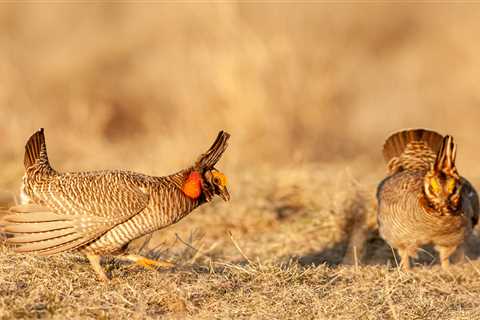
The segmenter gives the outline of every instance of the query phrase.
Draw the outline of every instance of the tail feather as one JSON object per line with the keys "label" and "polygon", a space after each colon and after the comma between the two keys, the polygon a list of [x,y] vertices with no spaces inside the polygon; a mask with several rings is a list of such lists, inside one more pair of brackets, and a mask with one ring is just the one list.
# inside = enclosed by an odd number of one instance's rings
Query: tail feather
{"label": "tail feather", "polygon": [[24,160],[25,170],[36,164],[44,164],[49,165],[44,134],[44,130],[45,129],[41,128],[30,137],[25,147],[25,153]]}
{"label": "tail feather", "polygon": [[440,148],[443,139],[442,135],[441,135],[436,132],[424,129],[412,129],[398,132],[391,135],[386,141],[383,148],[383,154],[387,162],[394,157],[399,157],[405,150],[408,145],[409,144],[414,141],[419,141],[423,142],[430,147],[432,151],[436,154]]}
{"label": "tail feather", "polygon": [[443,137],[436,132],[424,129],[412,129],[398,132],[391,135],[386,141],[383,148],[383,155],[388,164],[389,170],[393,172],[406,169],[428,169],[435,160],[436,156],[442,145]]}
{"label": "tail feather", "polygon": [[200,156],[195,165],[198,169],[210,169],[214,167],[221,157],[229,144],[227,142],[231,135],[224,131],[220,131],[218,134],[216,139],[213,144],[208,151]]}

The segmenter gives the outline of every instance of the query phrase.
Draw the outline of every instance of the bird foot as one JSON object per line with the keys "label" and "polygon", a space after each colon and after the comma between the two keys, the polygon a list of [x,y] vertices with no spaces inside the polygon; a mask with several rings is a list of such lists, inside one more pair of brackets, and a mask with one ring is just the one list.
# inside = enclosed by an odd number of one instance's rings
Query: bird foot
{"label": "bird foot", "polygon": [[97,275],[99,281],[108,282],[110,279],[102,268],[100,264],[100,256],[91,254],[86,254],[86,255],[89,260],[92,267]]}
{"label": "bird foot", "polygon": [[135,264],[151,270],[156,270],[159,268],[171,268],[175,266],[175,264],[168,261],[162,260],[155,260],[149,259],[145,257],[136,255],[129,255],[124,257],[129,260],[134,262]]}
{"label": "bird foot", "polygon": [[99,281],[105,282],[109,282],[111,280],[107,275],[106,273],[102,271],[103,272],[97,272],[97,277]]}

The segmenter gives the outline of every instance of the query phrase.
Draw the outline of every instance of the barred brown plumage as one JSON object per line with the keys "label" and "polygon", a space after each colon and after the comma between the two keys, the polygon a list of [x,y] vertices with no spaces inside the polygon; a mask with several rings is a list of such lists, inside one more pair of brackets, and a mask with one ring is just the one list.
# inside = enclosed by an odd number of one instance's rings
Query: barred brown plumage
{"label": "barred brown plumage", "polygon": [[417,249],[424,245],[433,244],[439,252],[442,267],[448,267],[450,257],[458,248],[458,257],[463,258],[463,242],[471,235],[473,226],[477,225],[479,214],[479,201],[477,193],[471,184],[464,178],[459,175],[455,165],[456,147],[452,137],[448,135],[444,137],[435,132],[422,129],[400,131],[390,136],[385,143],[383,152],[388,165],[389,174],[379,185],[377,189],[378,213],[377,217],[381,236],[400,253],[402,268],[410,269],[409,257],[416,257]]}
{"label": "barred brown plumage", "polygon": [[[21,190],[23,203],[9,209],[9,214],[4,218],[5,222],[4,231],[11,235],[6,243],[14,244],[16,252],[35,252],[43,256],[71,250],[78,250],[87,255],[93,267],[103,281],[107,278],[99,263],[99,255],[121,255],[130,241],[177,222],[201,204],[208,202],[217,194],[227,201],[229,196],[224,175],[214,167],[226,149],[230,134],[220,131],[215,141],[209,150],[200,156],[194,165],[171,175],[162,177],[156,177],[128,171],[110,170],[91,172],[77,172],[59,173],[49,165],[43,129],[39,129],[29,140],[26,145],[24,164],[26,169]],[[136,255],[124,255],[123,257],[145,266],[154,265],[163,266],[172,264],[147,259]],[[199,192],[191,194],[186,186],[195,186]]]}

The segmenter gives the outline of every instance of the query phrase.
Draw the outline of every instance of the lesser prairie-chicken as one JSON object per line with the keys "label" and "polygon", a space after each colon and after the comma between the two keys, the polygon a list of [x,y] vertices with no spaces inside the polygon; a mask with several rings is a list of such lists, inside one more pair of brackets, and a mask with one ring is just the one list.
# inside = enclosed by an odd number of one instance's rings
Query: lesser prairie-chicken
{"label": "lesser prairie-chicken", "polygon": [[479,214],[479,202],[477,193],[471,184],[463,177],[459,175],[455,162],[456,154],[456,148],[452,136],[443,136],[435,132],[422,129],[400,131],[390,136],[384,144],[383,153],[388,165],[388,176],[379,185],[377,190],[378,210],[378,219],[380,235],[387,241],[390,246],[397,249],[400,256],[403,269],[408,270],[410,266],[410,257],[416,257],[417,251],[421,246],[432,244],[439,254],[442,267],[449,267],[449,258],[455,256],[460,259],[464,257],[463,243],[471,235],[473,226],[477,225]]}
{"label": "lesser prairie-chicken", "polygon": [[133,261],[144,266],[173,266],[169,262],[150,260],[144,257],[125,253],[125,249],[131,241],[144,235],[176,223],[200,205],[210,201],[217,194],[226,201],[230,198],[226,184],[226,177],[214,167],[227,147],[228,133],[221,131],[210,149],[199,157],[194,165],[168,176],[156,177],[127,171],[111,170],[91,172],[76,172],[60,173],[51,167],[48,160],[43,129],[39,129],[27,142],[24,163],[26,169],[21,190],[22,204],[10,209],[10,213],[4,218],[4,230],[9,236],[7,243],[14,244],[16,252],[33,252],[43,255],[47,255],[74,250],[78,250],[87,256],[93,268],[102,280],[108,279],[100,265],[100,256],[113,255]]}

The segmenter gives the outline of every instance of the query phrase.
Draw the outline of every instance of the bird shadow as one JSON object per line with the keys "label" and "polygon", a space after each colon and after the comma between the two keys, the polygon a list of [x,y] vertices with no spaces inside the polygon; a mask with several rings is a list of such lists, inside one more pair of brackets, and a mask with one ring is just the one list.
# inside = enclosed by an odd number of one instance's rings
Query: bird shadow
{"label": "bird shadow", "polygon": [[[347,256],[351,253],[349,249],[349,243],[348,239],[340,241],[322,250],[312,252],[299,256],[288,256],[287,259],[293,259],[303,266],[312,266],[326,265],[333,268],[343,265],[354,264],[356,259],[358,264],[363,265],[379,265],[398,266],[400,262],[400,258],[397,252],[390,247],[380,236],[377,229],[369,232],[357,258]],[[418,250],[418,258],[413,260],[413,264],[417,266],[431,266],[439,263],[439,255],[430,244]],[[480,238],[473,234],[465,243],[465,254],[468,259],[475,260],[480,257]]]}
{"label": "bird shadow", "polygon": [[[166,268],[159,268],[153,267],[159,272],[172,272],[185,271],[199,273],[204,273],[221,272],[225,269],[227,264],[223,265],[216,260],[222,260],[215,252],[209,253],[203,253],[196,247],[201,247],[200,244],[204,236],[200,231],[194,229],[186,239],[182,239],[177,233],[175,241],[167,243],[168,242],[151,243],[153,234],[149,234],[130,243],[125,248],[125,253],[138,255],[156,261],[167,261],[172,263],[172,267]],[[133,266],[135,263],[113,257],[108,257],[103,260],[105,264],[110,266],[111,269],[118,269],[128,265]],[[236,265],[240,266],[248,264],[248,261],[241,261],[229,262],[228,265]]]}
{"label": "bird shadow", "polygon": [[[324,265],[335,268],[341,265],[349,265],[357,263],[360,265],[377,265],[398,266],[400,262],[400,258],[395,250],[390,247],[380,236],[377,229],[373,230],[369,230],[361,247],[358,251],[358,258],[348,257],[351,253],[350,246],[350,239],[345,239],[335,243],[328,247],[322,250],[310,252],[303,255],[288,255],[281,258],[282,261],[295,261],[300,265],[304,267]],[[247,260],[241,259],[222,264],[217,261],[218,256],[209,254],[204,257],[212,263],[192,261],[192,257],[198,251],[194,246],[194,236],[192,236],[186,241],[179,239],[185,246],[181,251],[174,250],[170,247],[148,247],[151,237],[147,237],[140,247],[135,250],[139,254],[153,260],[162,260],[172,258],[175,262],[175,266],[170,269],[158,269],[159,272],[188,271],[193,271],[197,273],[222,273],[225,269],[233,266],[240,267],[244,267],[251,263]],[[438,253],[434,250],[433,246],[426,246],[418,250],[418,258],[413,260],[413,266],[431,266],[439,263]],[[480,256],[480,237],[473,235],[465,242],[465,249],[466,257],[471,260],[477,260]],[[115,269],[126,264],[132,264],[119,260],[108,259],[105,262]]]}

